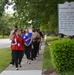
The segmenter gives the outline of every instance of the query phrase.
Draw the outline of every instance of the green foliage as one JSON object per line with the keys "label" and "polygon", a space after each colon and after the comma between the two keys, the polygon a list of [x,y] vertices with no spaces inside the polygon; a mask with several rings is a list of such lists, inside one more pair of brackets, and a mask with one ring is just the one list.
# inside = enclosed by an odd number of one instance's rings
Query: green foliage
{"label": "green foliage", "polygon": [[0,0],[0,15],[1,17],[4,11],[4,7],[8,2],[8,0]]}
{"label": "green foliage", "polygon": [[0,16],[0,31],[1,33],[0,34],[4,36],[5,35],[9,35],[10,32],[14,24],[14,22],[10,19],[12,18],[9,14],[3,13],[4,14],[1,18]]}
{"label": "green foliage", "polygon": [[4,35],[4,38],[3,35],[0,35],[0,39],[9,39],[9,37]]}
{"label": "green foliage", "polygon": [[[38,27],[44,30],[46,30],[46,29],[51,31],[55,33],[56,35],[58,32],[58,4],[61,3],[59,4],[66,2],[67,1],[72,2],[70,1],[74,1],[74,0],[10,0],[13,2],[9,3],[8,0],[0,0],[0,7],[1,5],[0,9],[0,13],[1,17],[4,10],[4,6],[7,4],[10,5],[14,3],[15,3],[14,7],[13,8],[16,12],[15,11],[14,15],[12,19],[14,20],[14,23],[18,25],[20,29],[21,27],[21,29],[25,26],[33,26]],[[32,20],[32,21],[30,24],[29,21],[30,21]]]}
{"label": "green foliage", "polygon": [[[73,71],[74,72],[74,39],[72,40],[71,39],[61,39],[61,40],[53,41],[53,42],[52,41],[50,45],[51,60],[52,60],[52,63],[55,69],[58,71],[65,74],[64,74],[61,75],[68,75],[69,74],[70,75],[69,72],[72,72]],[[67,74],[68,73],[68,74]]]}
{"label": "green foliage", "polygon": [[[23,21],[19,21],[23,24],[21,25],[32,25],[38,27],[39,27],[44,30],[48,29],[47,30],[49,29],[57,34],[58,30],[58,6],[59,2],[60,4],[65,2],[68,1],[70,2],[74,0],[14,0],[14,1],[16,5],[15,4],[15,9],[16,9],[18,14],[18,18],[20,18],[21,16],[22,20]],[[28,24],[28,20],[29,21],[32,20],[32,23],[30,24]],[[23,17],[24,15],[24,19]]]}
{"label": "green foliage", "polygon": [[[58,30],[58,18],[57,14],[54,13],[53,15],[50,15],[50,20],[48,24],[49,24],[51,31],[54,31],[56,33]],[[54,27],[53,28],[53,26],[54,26]]]}

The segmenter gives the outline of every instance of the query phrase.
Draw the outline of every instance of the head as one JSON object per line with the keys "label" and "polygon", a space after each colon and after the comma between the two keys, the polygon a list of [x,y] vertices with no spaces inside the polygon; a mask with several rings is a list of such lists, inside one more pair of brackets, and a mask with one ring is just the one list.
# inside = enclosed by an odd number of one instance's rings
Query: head
{"label": "head", "polygon": [[30,30],[26,27],[24,30],[24,33],[28,33],[29,31]]}
{"label": "head", "polygon": [[19,29],[18,28],[18,26],[16,24],[13,28],[13,30]]}
{"label": "head", "polygon": [[39,31],[40,31],[39,27],[38,30]]}
{"label": "head", "polygon": [[35,32],[36,30],[36,28],[34,27],[32,27],[32,32]]}
{"label": "head", "polygon": [[23,34],[22,33],[22,30],[19,30],[19,35]]}
{"label": "head", "polygon": [[19,30],[17,28],[14,32],[14,34],[19,35]]}
{"label": "head", "polygon": [[37,28],[37,32],[40,32],[40,30],[41,29]]}
{"label": "head", "polygon": [[40,29],[36,28],[36,31],[39,32],[39,30]]}

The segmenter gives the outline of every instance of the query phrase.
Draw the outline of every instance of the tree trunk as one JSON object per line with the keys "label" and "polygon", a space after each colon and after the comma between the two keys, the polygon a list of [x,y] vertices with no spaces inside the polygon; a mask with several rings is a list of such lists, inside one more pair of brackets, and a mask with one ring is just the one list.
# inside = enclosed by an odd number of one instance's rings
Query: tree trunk
{"label": "tree trunk", "polygon": [[3,35],[3,39],[4,37],[4,29],[2,33]]}
{"label": "tree trunk", "polygon": [[60,39],[64,37],[64,35],[63,34],[59,34],[59,37]]}

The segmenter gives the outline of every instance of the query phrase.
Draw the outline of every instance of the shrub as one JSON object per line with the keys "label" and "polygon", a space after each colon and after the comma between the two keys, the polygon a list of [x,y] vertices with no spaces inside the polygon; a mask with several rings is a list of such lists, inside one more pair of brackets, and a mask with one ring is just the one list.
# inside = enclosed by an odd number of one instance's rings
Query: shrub
{"label": "shrub", "polygon": [[[57,40],[50,43],[50,50],[51,60],[54,67],[57,71],[63,73],[63,72],[67,73],[68,72],[74,71],[74,38],[73,40],[69,39],[60,39],[62,40]],[[66,75],[66,74],[65,73],[65,75]]]}

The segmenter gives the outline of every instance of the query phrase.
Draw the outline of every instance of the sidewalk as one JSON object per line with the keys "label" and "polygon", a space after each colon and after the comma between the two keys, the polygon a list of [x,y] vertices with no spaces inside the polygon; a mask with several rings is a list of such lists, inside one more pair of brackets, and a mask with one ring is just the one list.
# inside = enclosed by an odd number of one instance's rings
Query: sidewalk
{"label": "sidewalk", "polygon": [[18,70],[17,71],[13,65],[9,65],[0,75],[42,75],[42,66],[43,62],[42,64],[43,57],[44,45],[42,46],[42,50],[40,50],[40,53],[36,60],[32,61],[31,64],[26,63],[26,59],[25,55],[22,61],[22,68],[18,68],[20,69]]}

